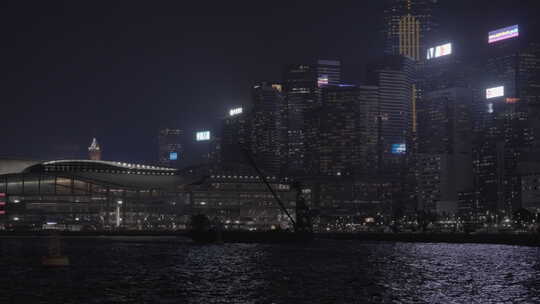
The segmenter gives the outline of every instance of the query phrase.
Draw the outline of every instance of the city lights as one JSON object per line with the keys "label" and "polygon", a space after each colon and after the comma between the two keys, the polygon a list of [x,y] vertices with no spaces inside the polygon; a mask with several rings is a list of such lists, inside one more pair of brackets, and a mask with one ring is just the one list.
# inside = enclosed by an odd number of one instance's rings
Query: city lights
{"label": "city lights", "polygon": [[239,108],[234,108],[229,111],[229,115],[231,116],[235,116],[243,113],[243,108],[241,107],[237,107]]}
{"label": "city lights", "polygon": [[211,136],[211,135],[210,131],[200,131],[196,133],[196,141],[209,141]]}
{"label": "city lights", "polygon": [[512,98],[508,97],[507,99],[506,97],[506,103],[511,104],[516,103],[520,101],[520,98]]}
{"label": "city lights", "polygon": [[318,82],[317,80],[318,87],[321,87],[329,84],[329,80],[328,75],[322,75],[318,77]]}
{"label": "city lights", "polygon": [[6,194],[4,193],[0,193],[0,215],[5,215],[6,213],[6,211],[4,209],[6,205],[5,198],[6,200]]}
{"label": "city lights", "polygon": [[518,25],[514,25],[512,26],[506,27],[504,28],[489,32],[489,36],[488,41],[490,44],[496,42],[516,37],[520,36],[519,35],[519,27]]}
{"label": "city lights", "polygon": [[434,47],[428,49],[427,54],[427,60],[431,59],[449,55],[452,54],[452,44],[450,43],[446,43],[448,44],[441,45]]}
{"label": "city lights", "polygon": [[500,86],[498,87],[490,88],[486,89],[486,99],[490,99],[504,96],[504,86]]}
{"label": "city lights", "polygon": [[406,152],[406,144],[393,144],[391,150],[392,154],[402,154]]}

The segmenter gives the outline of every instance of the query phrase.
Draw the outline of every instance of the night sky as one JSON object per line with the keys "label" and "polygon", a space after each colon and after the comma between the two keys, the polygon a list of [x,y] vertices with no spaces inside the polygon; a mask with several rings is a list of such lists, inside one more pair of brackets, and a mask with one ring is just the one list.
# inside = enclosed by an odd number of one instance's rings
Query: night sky
{"label": "night sky", "polygon": [[[1,68],[2,76],[0,134],[1,138],[0,155],[46,159],[74,153],[86,158],[86,148],[95,135],[104,148],[104,159],[151,163],[157,158],[157,132],[160,126],[171,125],[183,128],[190,138],[195,129],[219,128],[219,121],[231,106],[249,103],[251,84],[262,80],[279,81],[283,64],[335,58],[342,60],[345,82],[361,84],[365,65],[378,57],[383,49],[382,28],[383,0],[320,1],[301,1],[108,1],[3,1],[0,5],[3,40]],[[443,34],[464,41],[468,49],[473,50],[485,44],[487,31],[517,23],[537,27],[534,18],[540,13],[534,1],[460,0],[441,0],[440,24]]]}

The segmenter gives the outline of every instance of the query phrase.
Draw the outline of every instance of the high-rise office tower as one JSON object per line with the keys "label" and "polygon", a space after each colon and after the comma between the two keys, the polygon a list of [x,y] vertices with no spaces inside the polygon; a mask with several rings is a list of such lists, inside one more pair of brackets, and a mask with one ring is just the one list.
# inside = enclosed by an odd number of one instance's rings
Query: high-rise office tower
{"label": "high-rise office tower", "polygon": [[360,87],[349,85],[342,85],[338,86],[328,86],[322,89],[322,105],[318,108],[308,111],[306,115],[306,167],[311,175],[328,176],[365,175],[370,164],[373,164],[370,153],[375,151],[377,133],[375,120],[378,98],[378,91],[376,87]]}
{"label": "high-rise office tower", "polygon": [[358,86],[358,95],[360,111],[359,123],[361,140],[361,144],[359,152],[362,163],[362,174],[366,174],[372,176],[377,172],[379,162],[378,159],[379,155],[378,153],[379,125],[379,87],[375,86]]}
{"label": "high-rise office tower", "polygon": [[341,84],[341,62],[337,60],[317,60],[317,83],[318,87],[331,86],[336,86]]}
{"label": "high-rise office tower", "polygon": [[322,89],[322,106],[306,113],[306,165],[311,175],[332,175],[336,176],[356,174],[360,167],[360,151],[361,142],[359,129],[360,117],[358,91],[357,87],[337,87],[329,86]]}
{"label": "high-rise office tower", "polygon": [[419,152],[433,154],[461,154],[466,153],[470,154],[471,150],[472,136],[472,99],[473,95],[471,90],[466,88],[447,88],[447,89],[432,91],[426,94],[424,98],[425,102],[425,109],[420,114],[418,118],[418,132]]}
{"label": "high-rise office tower", "polygon": [[395,167],[403,164],[403,158],[407,151],[407,147],[412,138],[414,122],[413,109],[415,105],[414,85],[415,73],[413,61],[406,57],[400,56],[386,56],[383,60],[370,68],[368,75],[369,82],[379,88],[378,118],[378,151],[380,164],[378,169],[389,171],[395,171]]}
{"label": "high-rise office tower", "polygon": [[250,149],[251,141],[251,114],[249,109],[245,109],[242,107],[238,107],[231,110],[223,120],[220,146],[221,152],[221,162],[228,163],[244,163],[247,161],[242,149]]}
{"label": "high-rise office tower", "polygon": [[418,187],[418,200],[420,208],[424,210],[452,213],[457,213],[460,205],[460,194],[471,192],[473,187],[472,176],[472,112],[471,108],[473,96],[472,91],[466,88],[449,88],[429,92],[424,96],[425,108],[420,114],[418,128],[418,148],[416,172]]}
{"label": "high-rise office tower", "polygon": [[183,137],[184,133],[183,130],[174,128],[164,128],[159,131],[158,142],[158,161],[160,165],[175,168],[179,167],[180,161],[184,158],[183,151]]}
{"label": "high-rise office tower", "polygon": [[461,48],[461,44],[454,41],[444,40],[439,42],[428,45],[427,50],[422,62],[418,65],[417,76],[418,89],[425,93],[432,91],[441,90],[449,88],[462,87],[462,88],[469,87],[475,71],[477,71],[474,66],[467,62]]}
{"label": "high-rise office tower", "polygon": [[221,146],[221,138],[217,136],[213,136],[208,143],[209,147],[208,156],[208,161],[213,164],[218,164],[222,163],[222,158],[221,160],[222,155]]}
{"label": "high-rise office tower", "polygon": [[301,174],[304,170],[305,143],[304,124],[305,111],[316,108],[320,104],[318,96],[317,75],[316,67],[312,65],[300,64],[286,66],[284,71],[283,86],[286,102],[287,153],[285,158],[286,166],[289,174]]}
{"label": "high-rise office tower", "polygon": [[402,55],[410,58],[418,62],[425,53],[426,47],[426,40],[435,27],[433,12],[438,0],[390,0],[385,11],[385,27],[386,53],[394,55]]}
{"label": "high-rise office tower", "polygon": [[263,82],[255,85],[252,90],[253,106],[251,113],[251,120],[250,149],[261,168],[270,173],[275,174],[279,173],[285,164],[286,144],[286,137],[287,133],[285,117],[284,113],[285,103],[281,85]]}
{"label": "high-rise office tower", "polygon": [[89,159],[92,160],[101,160],[102,149],[101,148],[96,139],[97,138],[93,138],[93,139],[90,146],[88,147],[89,155]]}
{"label": "high-rise office tower", "polygon": [[477,116],[482,118],[482,128],[477,137],[475,144],[475,176],[478,185],[477,189],[479,205],[485,209],[512,212],[521,207],[521,196],[522,190],[520,173],[518,169],[520,162],[526,161],[539,147],[537,139],[540,131],[538,118],[540,102],[540,45],[530,42],[530,37],[518,24],[491,31],[488,35],[488,47],[484,55],[486,59],[483,77],[480,81],[480,87],[476,102],[481,113]]}
{"label": "high-rise office tower", "polygon": [[341,65],[339,61],[335,60],[318,60],[316,64],[295,64],[286,66],[284,71],[283,80],[283,91],[286,103],[286,110],[285,110],[287,134],[287,152],[285,158],[286,167],[289,174],[303,174],[305,170],[305,166],[304,159],[306,150],[305,141],[305,116],[306,112],[319,107],[322,101],[321,92],[321,88],[327,86],[338,85],[341,80]]}
{"label": "high-rise office tower", "polygon": [[427,137],[419,138],[422,128],[418,127],[420,117],[429,117],[431,106],[430,101],[424,97],[431,92],[443,90],[451,88],[472,88],[473,79],[474,79],[475,66],[466,61],[460,47],[460,43],[450,40],[440,40],[440,41],[429,45],[424,60],[417,65],[415,92],[415,105],[412,112],[415,138],[413,148],[416,152],[421,141],[425,141]]}

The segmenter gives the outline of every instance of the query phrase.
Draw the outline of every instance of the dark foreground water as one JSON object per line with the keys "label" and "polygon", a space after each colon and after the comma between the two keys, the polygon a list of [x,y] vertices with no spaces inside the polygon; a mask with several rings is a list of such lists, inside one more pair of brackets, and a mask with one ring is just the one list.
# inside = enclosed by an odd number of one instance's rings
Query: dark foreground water
{"label": "dark foreground water", "polygon": [[195,245],[184,239],[112,237],[64,240],[64,251],[71,257],[72,266],[62,269],[48,269],[40,266],[40,257],[46,252],[47,242],[42,239],[0,239],[0,303],[540,303],[540,249],[501,245],[447,244],[365,243],[354,241],[316,241],[307,245],[267,245],[253,244]]}

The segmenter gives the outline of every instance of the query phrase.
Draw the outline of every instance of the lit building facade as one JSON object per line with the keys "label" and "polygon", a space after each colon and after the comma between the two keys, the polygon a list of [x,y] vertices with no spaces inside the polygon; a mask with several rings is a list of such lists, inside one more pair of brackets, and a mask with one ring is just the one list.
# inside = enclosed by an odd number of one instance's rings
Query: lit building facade
{"label": "lit building facade", "polygon": [[[213,164],[177,169],[119,162],[82,160],[32,161],[5,159],[0,161],[0,229],[54,229],[93,230],[126,229],[130,230],[185,229],[191,215],[204,214],[225,224],[227,229],[257,229],[290,228],[289,220],[279,207],[274,197],[252,167],[236,163]],[[290,213],[294,215],[296,193],[290,189],[290,180],[268,174],[267,179]]]}
{"label": "lit building facade", "polygon": [[253,87],[252,93],[253,107],[250,113],[251,117],[250,138],[250,150],[259,166],[266,172],[277,174],[284,170],[287,148],[286,141],[287,135],[285,105],[285,99],[283,95],[281,84],[259,83]]}
{"label": "lit building facade", "polygon": [[229,115],[223,119],[222,131],[220,139],[220,149],[221,153],[220,162],[228,163],[229,162],[246,162],[246,159],[242,149],[249,149],[251,142],[251,118],[249,110],[243,110],[242,113],[235,115]]}
{"label": "lit building facade", "polygon": [[472,147],[472,105],[473,95],[471,89],[461,88],[451,88],[429,92],[424,96],[425,109],[419,114],[418,137],[418,153],[416,157],[416,170],[418,198],[418,205],[421,210],[443,214],[457,214],[466,202],[461,202],[462,194],[471,192],[473,188]]}
{"label": "lit building facade", "polygon": [[[190,195],[191,214],[205,214],[211,219],[217,219],[223,224],[225,229],[268,230],[278,228],[291,228],[289,220],[279,207],[274,197],[268,190],[266,186],[257,175],[242,174],[237,168],[234,173],[221,170],[216,171],[202,184],[191,188]],[[267,176],[268,180],[280,199],[285,205],[289,214],[294,214],[295,194],[291,191],[288,182],[275,176]]]}
{"label": "lit building facade", "polygon": [[101,147],[98,143],[95,137],[93,139],[90,146],[88,147],[89,159],[92,160],[101,160],[101,156],[102,152]]}
{"label": "lit building facade", "polygon": [[337,60],[318,60],[316,70],[317,68],[317,84],[319,88],[326,86],[338,86],[341,82],[341,62]]}
{"label": "lit building facade", "polygon": [[2,159],[0,163],[0,192],[5,199],[4,213],[0,225],[6,229],[84,229],[95,230],[124,228],[129,229],[158,229],[162,228],[175,229],[186,224],[188,216],[187,210],[188,198],[185,193],[185,186],[202,179],[189,173],[180,172],[175,169],[129,163],[88,160],[30,161],[23,160]]}
{"label": "lit building facade", "polygon": [[521,198],[521,207],[526,209],[533,213],[540,213],[540,163],[538,159],[534,162],[523,162],[519,164],[518,169],[520,174],[522,191]]}
{"label": "lit building facade", "polygon": [[304,159],[306,150],[305,143],[305,132],[304,119],[306,111],[315,108],[320,104],[318,96],[317,75],[316,66],[305,64],[294,64],[285,67],[283,79],[283,87],[286,100],[286,104],[287,152],[285,156],[285,162],[288,173],[294,175],[303,174],[305,167]]}
{"label": "lit building facade", "polygon": [[306,166],[305,162],[306,152],[306,113],[321,106],[322,102],[322,88],[329,86],[338,86],[341,82],[341,62],[337,60],[319,60],[314,64],[299,64],[287,65],[284,70],[283,77],[283,91],[286,103],[285,119],[287,131],[287,152],[284,163],[286,163],[287,173],[294,175],[301,175],[305,174]]}
{"label": "lit building facade", "polygon": [[347,175],[358,175],[367,173],[366,168],[374,161],[369,158],[375,154],[376,144],[376,122],[374,118],[378,100],[378,91],[376,87],[360,87],[348,85],[329,86],[322,89],[322,103],[320,107],[307,112],[306,119],[306,142],[307,146],[306,159],[306,169],[310,175],[332,175],[336,176]]}
{"label": "lit building facade", "polygon": [[162,166],[177,168],[180,166],[181,161],[184,157],[183,140],[184,142],[184,134],[183,130],[179,129],[170,128],[166,128],[159,131],[158,141],[159,159],[159,164]]}
{"label": "lit building facade", "polygon": [[491,39],[497,31],[490,33],[490,42],[485,55],[485,72],[480,81],[477,100],[479,114],[477,115],[482,121],[481,128],[478,128],[474,156],[475,178],[478,182],[478,186],[476,191],[479,203],[484,209],[501,212],[510,213],[522,207],[523,176],[519,169],[519,163],[528,161],[530,154],[535,154],[539,147],[538,140],[540,125],[538,118],[540,111],[539,103],[540,97],[540,46],[535,43],[531,43],[527,36],[520,32],[517,25],[512,27],[517,33],[502,39]]}
{"label": "lit building facade", "polygon": [[378,87],[378,114],[377,118],[378,130],[378,158],[380,161],[379,170],[384,171],[395,172],[396,168],[403,167],[404,162],[406,161],[407,147],[410,147],[413,136],[413,112],[415,100],[414,87],[415,75],[414,62],[407,57],[399,56],[386,56],[378,63],[371,67],[368,75],[369,83]]}
{"label": "lit building facade", "polygon": [[400,55],[408,57],[416,61],[420,61],[425,54],[427,37],[433,32],[436,27],[433,15],[433,11],[437,4],[437,0],[391,0],[385,11],[385,23],[386,53],[394,55]]}
{"label": "lit building facade", "polygon": [[425,104],[423,110],[419,113],[418,126],[418,151],[421,153],[444,154],[471,154],[472,136],[472,114],[473,94],[471,90],[466,88],[449,88],[441,90],[433,91],[426,94],[424,100]]}

